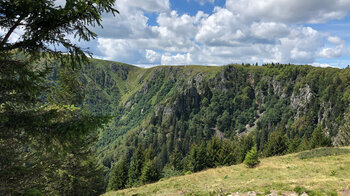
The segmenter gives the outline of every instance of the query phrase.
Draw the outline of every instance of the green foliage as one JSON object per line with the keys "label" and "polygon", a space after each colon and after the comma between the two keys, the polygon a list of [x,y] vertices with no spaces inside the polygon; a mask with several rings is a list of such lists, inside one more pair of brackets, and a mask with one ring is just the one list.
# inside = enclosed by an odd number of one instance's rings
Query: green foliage
{"label": "green foliage", "polygon": [[48,179],[45,190],[46,194],[51,195],[99,195],[104,192],[105,183],[104,182],[104,172],[102,167],[97,163],[95,158],[88,152],[84,152],[84,150],[80,148],[80,152],[76,154],[70,154],[66,157],[58,171],[54,172]]}
{"label": "green foliage", "polygon": [[287,151],[288,147],[288,141],[287,139],[281,131],[275,131],[271,133],[270,134],[265,147],[264,149],[264,153],[262,153],[266,156],[283,155]]}
{"label": "green foliage", "polygon": [[128,185],[130,186],[135,185],[139,183],[139,179],[142,173],[142,169],[144,165],[145,160],[144,156],[144,152],[141,145],[138,145],[138,146],[132,158],[129,169],[128,178]]}
{"label": "green foliage", "polygon": [[252,168],[256,167],[260,162],[258,158],[258,155],[256,147],[254,146],[247,154],[245,158],[244,163],[247,167]]}
{"label": "green foliage", "polygon": [[221,165],[223,161],[221,156],[223,156],[223,154],[219,152],[222,152],[222,142],[219,138],[215,137],[212,137],[212,138],[208,143],[206,147],[207,157],[208,166],[211,167],[216,167]]}
{"label": "green foliage", "polygon": [[110,191],[117,190],[125,188],[127,183],[128,177],[128,164],[126,158],[123,158],[113,167],[108,184],[107,191]]}
{"label": "green foliage", "polygon": [[[84,1],[67,1],[64,6],[56,6],[53,0],[32,1],[20,0],[18,1],[4,1],[0,3],[1,11],[0,25],[6,32],[0,41],[0,47],[1,51],[10,51],[16,49],[28,53],[34,57],[49,55],[55,57],[63,57],[64,53],[56,50],[50,45],[60,45],[64,47],[70,58],[73,65],[87,59],[83,49],[72,43],[68,37],[74,35],[77,39],[81,39],[87,41],[96,37],[95,33],[88,28],[91,26],[98,26],[102,27],[101,22],[101,14],[104,12],[118,13],[113,7],[115,0],[105,0],[96,2],[92,2],[88,0]],[[22,28],[24,32],[17,42],[9,43],[9,39],[16,28]],[[54,23],[51,21],[57,21]]]}
{"label": "green foliage", "polygon": [[317,126],[313,132],[312,135],[310,142],[310,147],[313,148],[323,147],[332,146],[332,143],[330,138],[326,136],[323,132],[322,127],[318,126]]}
{"label": "green foliage", "polygon": [[145,164],[142,170],[142,174],[140,178],[140,179],[143,184],[150,183],[157,181],[160,179],[160,173],[154,160],[148,160]]}
{"label": "green foliage", "polygon": [[[99,195],[104,186],[101,177],[102,171],[99,167],[90,148],[96,138],[94,133],[107,122],[108,118],[101,116],[93,116],[78,107],[82,100],[77,67],[88,60],[83,49],[72,43],[69,38],[72,34],[78,39],[88,41],[97,35],[88,28],[95,25],[101,26],[101,13],[106,12],[118,12],[113,8],[114,0],[90,1],[67,1],[64,7],[55,5],[53,0],[32,1],[24,0],[16,1],[0,1],[0,26],[5,33],[0,38],[0,142],[0,189],[3,195],[41,194],[86,195]],[[8,42],[17,28],[22,28],[23,32],[17,42]],[[53,45],[60,45],[65,49],[57,51]],[[61,67],[59,74],[53,71],[55,67]],[[55,88],[49,88],[54,80],[56,80]]]}
{"label": "green foliage", "polygon": [[204,169],[207,168],[207,157],[205,147],[206,146],[202,143],[202,144],[198,146],[197,144],[192,145],[189,153],[186,157],[185,160],[185,170],[196,172]]}
{"label": "green foliage", "polygon": [[176,149],[172,154],[170,157],[170,161],[169,163],[171,167],[175,170],[180,171],[183,169],[183,157],[181,153]]}

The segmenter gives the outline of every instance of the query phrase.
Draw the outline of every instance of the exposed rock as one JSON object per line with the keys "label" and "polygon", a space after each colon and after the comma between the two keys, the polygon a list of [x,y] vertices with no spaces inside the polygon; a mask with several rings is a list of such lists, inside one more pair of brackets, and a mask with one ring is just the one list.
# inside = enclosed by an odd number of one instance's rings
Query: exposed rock
{"label": "exposed rock", "polygon": [[298,93],[293,92],[293,93],[290,99],[292,108],[293,108],[297,109],[297,114],[295,115],[295,119],[299,119],[301,115],[301,112],[304,111],[307,105],[312,99],[314,96],[312,93],[311,89],[308,85],[304,86],[306,87],[300,88]]}

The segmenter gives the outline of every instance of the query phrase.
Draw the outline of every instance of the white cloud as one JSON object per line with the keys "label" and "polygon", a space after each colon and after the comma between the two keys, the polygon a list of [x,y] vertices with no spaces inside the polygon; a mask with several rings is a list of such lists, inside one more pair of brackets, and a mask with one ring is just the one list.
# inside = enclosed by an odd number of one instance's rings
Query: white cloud
{"label": "white cloud", "polygon": [[337,46],[333,48],[325,48],[320,51],[319,55],[320,57],[329,58],[336,58],[341,56],[343,51],[343,46],[341,45],[339,46]]}
{"label": "white cloud", "polygon": [[313,63],[310,65],[317,67],[324,67],[322,68],[329,67],[335,67],[331,65],[326,63]]}
{"label": "white cloud", "polygon": [[179,54],[172,55],[168,53],[169,54],[166,54],[162,55],[161,60],[161,64],[164,65],[187,65],[192,64],[193,61],[191,57],[192,55],[189,53],[183,54],[177,53]]}
{"label": "white cloud", "polygon": [[138,9],[148,12],[159,12],[168,11],[170,8],[170,4],[169,0],[131,0],[133,1],[127,0],[119,0],[117,1],[116,2],[116,8],[121,10],[121,11],[129,9],[129,10]]}
{"label": "white cloud", "polygon": [[345,44],[345,41],[340,38],[341,37],[335,36],[329,36],[327,40],[329,40],[327,41],[333,44],[338,45]]}
{"label": "white cloud", "polygon": [[161,57],[161,55],[153,50],[150,50],[146,49],[146,58],[148,61],[148,62],[152,63],[159,62],[159,61]]}
{"label": "white cloud", "polygon": [[137,62],[142,60],[139,58],[143,56],[143,51],[139,49],[135,42],[123,39],[112,39],[98,38],[98,49],[100,50],[104,57],[104,59],[111,60],[116,60],[122,62],[127,62],[131,60],[129,59],[135,59],[137,60],[132,63],[137,63]]}
{"label": "white cloud", "polygon": [[203,6],[204,4],[209,3],[213,4],[215,1],[216,0],[194,0],[197,2],[201,5]]}
{"label": "white cloud", "polygon": [[344,53],[346,49],[345,48],[345,41],[340,38],[341,37],[333,36],[329,36],[327,39],[329,43],[336,45],[336,46],[332,48],[330,47],[324,48],[320,51],[318,55],[321,57],[326,58],[335,58],[339,57]]}
{"label": "white cloud", "polygon": [[255,22],[251,25],[251,28],[252,34],[258,38],[267,39],[269,40],[279,38],[285,37],[289,35],[290,31],[290,30],[287,25],[279,23],[269,22],[268,23],[264,22],[259,23]]}
{"label": "white cloud", "polygon": [[226,0],[226,7],[234,13],[239,13],[242,17],[249,18],[255,20],[279,22],[294,23],[321,23],[326,22],[333,19],[340,19],[346,16],[346,15],[350,9],[350,0],[281,0]]}
{"label": "white cloud", "polygon": [[226,9],[215,7],[215,13],[208,17],[209,18],[204,18],[201,22],[201,26],[196,36],[195,35],[195,40],[204,44],[214,46],[227,46],[229,45],[234,46],[239,44],[241,39],[244,39],[245,35],[241,28],[242,24],[238,17],[231,12]]}

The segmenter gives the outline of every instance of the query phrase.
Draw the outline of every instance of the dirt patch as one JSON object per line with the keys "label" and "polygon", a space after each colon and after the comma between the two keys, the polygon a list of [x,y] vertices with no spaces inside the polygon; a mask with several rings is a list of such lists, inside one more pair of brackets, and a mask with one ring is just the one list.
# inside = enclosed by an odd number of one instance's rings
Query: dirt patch
{"label": "dirt patch", "polygon": [[341,190],[340,195],[345,196],[350,196],[350,189],[346,189],[342,191]]}

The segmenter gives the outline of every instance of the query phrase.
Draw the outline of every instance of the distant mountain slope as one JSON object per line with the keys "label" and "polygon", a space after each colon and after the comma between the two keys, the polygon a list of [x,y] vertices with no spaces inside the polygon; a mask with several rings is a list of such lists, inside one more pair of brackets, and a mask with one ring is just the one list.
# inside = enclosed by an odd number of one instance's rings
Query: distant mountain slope
{"label": "distant mountain slope", "polygon": [[170,178],[156,183],[114,192],[109,192],[105,194],[106,196],[119,195],[224,195],[233,194],[237,192],[244,193],[251,191],[265,195],[271,192],[279,193],[279,195],[283,193],[299,193],[306,192],[310,195],[344,195],[349,187],[350,181],[350,147],[345,148],[324,148],[283,156],[262,159],[260,165],[256,168],[251,169],[247,168],[242,164],[233,166],[210,169],[197,173],[184,176]]}
{"label": "distant mountain slope", "polygon": [[[324,68],[297,65],[271,64],[260,66],[247,65],[207,66],[160,66],[147,69],[116,62],[91,59],[90,63],[83,66],[79,77],[85,99],[81,105],[94,114],[104,114],[113,116],[111,122],[101,131],[96,150],[100,160],[109,172],[119,160],[124,159],[129,167],[137,167],[135,175],[129,172],[124,186],[128,187],[142,184],[140,177],[147,160],[155,164],[160,176],[173,176],[188,171],[198,171],[213,166],[238,164],[242,162],[248,150],[256,145],[260,156],[268,156],[281,155],[338,143],[337,136],[339,128],[345,123],[344,116],[349,115],[350,91],[350,69]],[[214,137],[220,138],[220,142],[212,138]],[[175,171],[168,168],[174,168],[177,164]]]}
{"label": "distant mountain slope", "polygon": [[86,98],[84,104],[93,114],[109,114],[115,116],[111,123],[101,133],[99,144],[100,156],[106,166],[111,167],[111,162],[117,161],[122,155],[126,155],[130,158],[138,144],[142,144],[145,150],[151,143],[158,157],[158,163],[163,167],[168,161],[170,156],[175,148],[180,150],[185,156],[192,144],[207,141],[213,136],[229,138],[249,132],[254,133],[254,139],[259,151],[263,151],[270,133],[274,131],[281,131],[295,147],[289,151],[303,150],[303,141],[310,139],[315,127],[320,126],[325,133],[335,140],[339,128],[344,122],[343,117],[348,109],[350,98],[350,69],[322,68],[307,66],[272,64],[263,66],[235,65],[214,67],[200,66],[162,66],[146,69],[120,63],[100,60],[92,60],[89,64],[84,66],[81,76]]}

